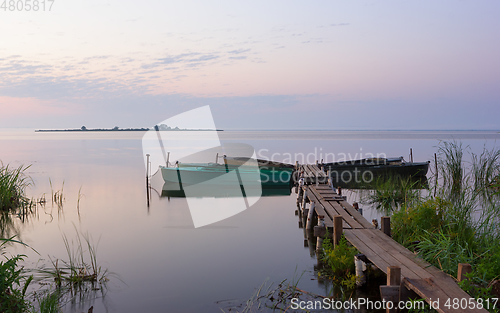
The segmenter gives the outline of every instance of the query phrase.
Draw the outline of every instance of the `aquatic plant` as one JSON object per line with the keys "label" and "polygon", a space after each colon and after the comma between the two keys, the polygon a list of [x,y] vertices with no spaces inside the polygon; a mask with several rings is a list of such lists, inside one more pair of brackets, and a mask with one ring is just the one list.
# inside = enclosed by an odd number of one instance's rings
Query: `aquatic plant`
{"label": "aquatic plant", "polygon": [[7,243],[22,243],[12,238],[4,239],[0,238],[0,255],[5,258],[5,261],[0,261],[0,308],[3,313],[20,313],[27,311],[29,307],[29,302],[25,299],[27,287],[31,283],[33,276],[27,276],[23,274],[23,269],[18,266],[18,262],[23,260],[26,255],[19,255],[8,257],[5,256],[4,248]]}
{"label": "aquatic plant", "polygon": [[38,307],[37,312],[42,313],[58,313],[62,312],[60,304],[61,295],[60,290],[46,290],[38,293],[35,297]]}
{"label": "aquatic plant", "polygon": [[334,247],[332,240],[327,238],[323,242],[323,251],[320,257],[326,266],[327,271],[330,276],[342,277],[354,273],[355,269],[354,264],[354,256],[359,253],[357,249],[350,245],[347,240],[343,235],[338,245]]}
{"label": "aquatic plant", "polygon": [[20,166],[17,168],[11,169],[8,164],[4,166],[3,163],[0,163],[0,210],[5,211],[17,208],[29,202],[28,198],[25,195],[25,189],[33,184],[31,178],[26,175],[25,172],[30,166]]}
{"label": "aquatic plant", "polygon": [[385,214],[389,214],[397,209],[397,208],[418,198],[418,190],[415,188],[418,186],[418,182],[409,177],[393,176],[381,177],[377,179],[373,185],[373,190],[371,190],[362,196],[362,203],[374,206],[378,210],[384,212]]}
{"label": "aquatic plant", "polygon": [[106,282],[108,271],[98,266],[96,253],[97,247],[93,245],[90,235],[87,233],[80,233],[75,227],[76,233],[76,237],[75,242],[69,240],[67,236],[63,234],[63,241],[66,249],[68,260],[50,259],[52,267],[39,269],[39,272],[53,278],[56,283],[60,286],[64,284],[69,287],[76,287],[87,282],[94,284]]}
{"label": "aquatic plant", "polygon": [[322,299],[326,297],[310,293],[298,288],[297,286],[304,272],[296,279],[296,271],[291,281],[285,279],[276,285],[268,282],[268,278],[261,284],[248,300],[244,301],[231,300],[217,301],[218,304],[222,312],[250,313],[253,312],[287,312],[292,306],[291,300],[294,298],[302,301]]}

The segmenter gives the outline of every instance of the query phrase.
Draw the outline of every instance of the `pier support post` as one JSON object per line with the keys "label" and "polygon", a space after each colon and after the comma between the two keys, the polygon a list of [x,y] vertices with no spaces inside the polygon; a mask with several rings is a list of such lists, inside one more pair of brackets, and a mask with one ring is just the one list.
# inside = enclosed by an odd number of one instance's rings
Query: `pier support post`
{"label": "pier support post", "polygon": [[[322,238],[326,236],[326,227],[324,221],[324,216],[322,215],[318,215],[318,225],[314,227],[313,232],[314,236],[316,237],[320,237]],[[312,220],[311,223],[312,225]]]}
{"label": "pier support post", "polygon": [[386,235],[390,237],[391,235],[390,217],[386,217],[381,217],[381,229]]}
{"label": "pier support post", "polygon": [[464,280],[469,279],[464,275],[472,272],[472,268],[470,264],[466,263],[459,263],[458,266],[458,271],[457,280],[460,282]]}
{"label": "pier support post", "polygon": [[318,258],[319,254],[319,253],[322,249],[323,237],[324,237],[326,233],[326,229],[324,221],[324,216],[320,215],[318,217],[318,226],[314,227],[314,234],[317,238],[316,250],[317,256]]}
{"label": "pier support post", "polygon": [[313,219],[315,212],[315,202],[312,202],[308,213],[307,218],[306,226],[307,230],[312,230],[313,226]]}
{"label": "pier support post", "polygon": [[146,154],[147,159],[146,166],[147,164],[146,173],[146,182],[147,200],[147,205],[149,208],[150,202],[150,190],[149,185],[150,187],[149,180],[149,174],[150,170],[149,167],[150,163],[149,158],[150,160],[150,154]]}
{"label": "pier support post", "polygon": [[339,196],[342,196],[342,188],[341,187],[337,187],[337,192]]}
{"label": "pier support post", "polygon": [[366,270],[366,264],[364,260],[366,260],[366,256],[363,254],[358,254],[354,256],[355,267],[356,281],[356,285],[359,287],[363,286],[366,282],[366,276],[364,273]]}
{"label": "pier support post", "polygon": [[387,286],[380,286],[380,290],[382,298],[386,301],[391,301],[393,304],[393,309],[386,308],[386,313],[393,313],[397,312],[397,305],[399,301],[400,297],[401,281],[401,268],[396,266],[388,266],[387,269]]}
{"label": "pier support post", "polygon": [[308,200],[307,197],[307,190],[304,190],[303,194],[302,205],[302,211],[303,209],[304,207],[305,209],[305,206]]}
{"label": "pier support post", "polygon": [[300,204],[302,202],[303,192],[303,188],[301,187],[299,187],[297,195],[297,204]]}
{"label": "pier support post", "polygon": [[333,230],[334,232],[333,237],[334,247],[338,245],[340,241],[342,235],[343,229],[343,219],[341,215],[335,215],[333,221]]}

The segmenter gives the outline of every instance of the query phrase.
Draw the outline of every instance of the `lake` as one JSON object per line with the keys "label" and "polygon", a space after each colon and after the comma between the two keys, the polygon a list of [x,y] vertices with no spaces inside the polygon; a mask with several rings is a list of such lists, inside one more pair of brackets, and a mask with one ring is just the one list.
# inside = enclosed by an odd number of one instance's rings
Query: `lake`
{"label": "lake", "polygon": [[[149,207],[146,195],[144,157],[141,144],[142,132],[100,132],[36,133],[30,129],[0,129],[0,161],[11,166],[31,165],[27,172],[35,184],[28,190],[28,196],[37,199],[45,195],[48,202],[26,221],[13,217],[11,223],[2,224],[4,236],[17,234],[18,238],[38,252],[16,245],[7,248],[10,253],[22,253],[28,256],[25,264],[28,268],[50,263],[50,259],[68,259],[62,235],[75,243],[77,232],[88,233],[97,248],[97,262],[112,273],[105,294],[85,303],[68,303],[64,308],[65,312],[86,312],[92,304],[95,312],[221,312],[229,300],[244,302],[266,281],[270,284],[300,278],[298,287],[313,293],[327,295],[329,287],[318,280],[314,272],[315,259],[304,245],[303,230],[298,228],[298,217],[294,215],[296,194],[261,197],[251,208],[224,220],[199,228],[194,228],[186,198],[162,197],[153,190]],[[433,160],[440,141],[461,141],[468,150],[480,154],[484,146],[492,148],[500,137],[500,133],[493,131],[223,131],[218,133],[222,143],[244,143],[254,147],[257,157],[293,163],[297,161],[311,163],[323,159],[327,162],[372,156],[403,157],[408,161],[411,147],[415,162]],[[65,199],[61,208],[50,202],[51,193],[62,190]],[[368,220],[379,217],[379,213],[365,206],[364,213]],[[357,193],[347,192],[350,202],[359,200]],[[192,136],[204,136],[201,132]]]}

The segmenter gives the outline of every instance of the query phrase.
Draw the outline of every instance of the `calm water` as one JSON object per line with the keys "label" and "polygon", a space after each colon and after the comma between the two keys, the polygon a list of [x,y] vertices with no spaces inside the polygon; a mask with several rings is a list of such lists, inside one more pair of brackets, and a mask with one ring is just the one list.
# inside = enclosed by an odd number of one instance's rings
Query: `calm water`
{"label": "calm water", "polygon": [[[265,280],[276,282],[300,276],[299,288],[318,294],[327,294],[326,287],[316,280],[313,269],[316,261],[304,246],[304,238],[295,215],[295,195],[263,197],[254,206],[235,216],[208,226],[194,229],[185,198],[161,198],[153,192],[150,208],[146,204],[145,173],[141,144],[142,132],[72,133],[35,133],[31,130],[2,129],[0,133],[0,161],[13,166],[32,164],[28,171],[35,184],[28,192],[30,197],[37,198],[63,188],[65,201],[62,211],[49,203],[26,223],[14,218],[13,223],[1,231],[6,235],[16,234],[26,243],[38,251],[40,255],[18,246],[8,248],[13,253],[24,253],[29,256],[27,266],[34,266],[39,259],[57,258],[68,259],[61,235],[75,239],[75,229],[89,233],[98,245],[97,256],[99,264],[116,274],[121,280],[111,277],[107,294],[90,303],[65,307],[65,312],[82,312],[94,304],[94,312],[221,312],[217,302],[232,299],[246,301]],[[493,147],[500,136],[498,132],[368,132],[310,131],[306,132],[284,131],[225,131],[219,134],[222,142],[239,142],[252,145],[259,157],[288,162],[313,162],[318,159],[329,161],[378,155],[407,157],[411,147],[415,161],[433,160],[436,147],[441,140],[460,140],[472,151],[479,153],[484,146]],[[379,215],[366,207],[364,213],[368,220]],[[349,193],[351,201],[357,200],[355,193]]]}

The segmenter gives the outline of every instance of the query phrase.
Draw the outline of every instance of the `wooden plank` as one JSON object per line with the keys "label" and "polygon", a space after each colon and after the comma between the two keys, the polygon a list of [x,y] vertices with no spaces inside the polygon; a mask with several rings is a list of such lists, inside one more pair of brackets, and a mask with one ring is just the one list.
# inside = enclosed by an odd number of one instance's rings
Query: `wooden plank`
{"label": "wooden plank", "polygon": [[[416,282],[417,286],[407,286],[425,299],[426,296],[435,300],[439,298],[442,306],[448,298],[458,298],[458,299],[471,297],[461,289],[450,276],[434,267],[417,256],[407,249],[397,243],[377,230],[370,230],[374,236],[378,237],[384,245],[378,245],[391,254],[397,259],[401,260],[400,255],[404,255],[417,266],[426,272],[428,276],[417,280],[407,277],[409,281]],[[426,285],[431,291],[422,290],[419,292],[418,288],[424,288]],[[420,276],[425,275],[419,270]],[[378,241],[375,237],[373,241]],[[363,230],[366,232],[369,230]],[[412,267],[413,270],[416,267]]]}
{"label": "wooden plank", "polygon": [[380,237],[375,233],[380,233],[380,230],[372,229],[364,229],[360,230],[365,234],[382,249],[381,250],[390,255],[407,267],[422,279],[428,278],[433,276],[416,263],[411,259],[406,256],[398,251],[390,245],[389,246],[388,241],[395,241],[386,235],[384,239]]}
{"label": "wooden plank", "polygon": [[[404,247],[393,240],[387,240],[386,244],[400,253],[406,256],[410,259],[428,272],[432,276],[432,280],[433,284],[439,286],[444,292],[446,294],[451,298],[460,298],[469,297],[469,295],[463,291],[452,277],[433,266],[413,253],[409,250]],[[379,237],[388,238],[383,233],[374,231],[373,233]]]}
{"label": "wooden plank", "polygon": [[357,230],[352,229],[350,230],[344,230],[344,235],[348,241],[369,259],[373,263],[380,269],[385,273],[387,273],[387,267],[392,266],[383,259],[370,247],[361,239],[357,237]]}
{"label": "wooden plank", "polygon": [[[348,240],[372,262],[383,271],[387,274],[387,267],[393,265],[397,265],[397,260],[391,260],[390,256],[386,253],[382,253],[385,255],[380,255],[377,251],[380,247],[374,242],[370,242],[369,238],[364,238],[362,232],[366,232],[366,230],[355,229],[351,230],[345,230],[344,234]],[[416,292],[420,296],[428,302],[430,298],[434,300],[440,299],[440,308],[439,312],[450,312],[444,309],[444,304],[449,297],[439,286],[435,286],[429,283],[432,279],[425,280],[417,277],[414,273],[408,270],[406,266],[400,266],[404,277],[405,277],[405,285]],[[457,310],[452,312],[462,312]],[[486,312],[484,311],[476,311],[479,312]]]}
{"label": "wooden plank", "polygon": [[[399,266],[404,277],[407,277],[416,279],[420,279],[420,277],[404,264],[403,264],[397,259],[385,251],[375,242],[368,236],[363,232],[363,229],[355,229],[356,235],[359,239],[363,240],[363,242],[371,247],[373,251],[378,254],[381,259],[382,259],[391,266]],[[382,269],[378,263],[373,263],[380,269]],[[359,251],[364,254],[364,251]]]}
{"label": "wooden plank", "polygon": [[362,215],[356,210],[346,201],[339,201],[339,204],[347,210],[347,211],[355,220],[366,228],[371,229],[375,229],[375,227],[370,223],[372,222],[367,221],[365,217]]}
{"label": "wooden plank", "polygon": [[[329,204],[324,206],[327,211],[330,207],[335,210],[338,214],[342,216],[347,223],[353,228],[365,228],[360,224],[353,218],[337,203],[336,207],[332,204],[336,202],[334,201],[324,201]],[[320,195],[313,185],[310,189],[311,192],[316,195],[316,198],[320,198]]]}
{"label": "wooden plank", "polygon": [[359,223],[346,212],[343,208],[339,206],[335,206],[335,201],[325,201],[329,204],[327,205],[336,211],[339,212],[339,215],[343,215],[342,216],[347,223],[353,228],[360,229],[364,229],[365,227]]}
{"label": "wooden plank", "polygon": [[[441,288],[436,288],[430,285],[428,281],[421,279],[413,279],[405,278],[404,281],[405,286],[407,286],[428,303],[431,304],[431,302],[437,301],[439,298],[439,308],[438,312],[447,312],[449,311],[443,310],[445,302],[448,297]],[[457,310],[452,312],[461,312]]]}
{"label": "wooden plank", "polygon": [[305,179],[306,178],[311,178],[313,176],[310,170],[306,164],[303,168],[304,172]]}
{"label": "wooden plank", "polygon": [[[309,187],[308,196],[310,200],[315,202],[316,203],[316,207],[321,206],[321,208],[315,209],[319,216],[320,215],[324,215],[328,216],[332,224],[327,227],[333,227],[333,216],[338,215],[339,215],[336,211],[332,212],[329,211],[324,207],[327,206],[327,202],[321,200],[317,198],[317,196],[318,195],[314,194],[310,189]],[[343,228],[351,228],[351,226],[344,221],[343,224]]]}
{"label": "wooden plank", "polygon": [[327,178],[327,175],[320,169],[315,165],[311,165],[311,167],[310,167],[312,172],[317,176],[315,177]]}
{"label": "wooden plank", "polygon": [[326,184],[318,184],[320,185],[316,186],[318,190],[322,192],[322,193],[325,192],[329,192],[337,194],[336,192],[331,189],[331,187],[330,187]]}
{"label": "wooden plank", "polygon": [[315,208],[314,208],[318,216],[320,215],[324,216],[324,218],[325,226],[329,228],[333,228],[333,222],[332,218],[328,215],[321,204],[316,203]]}

